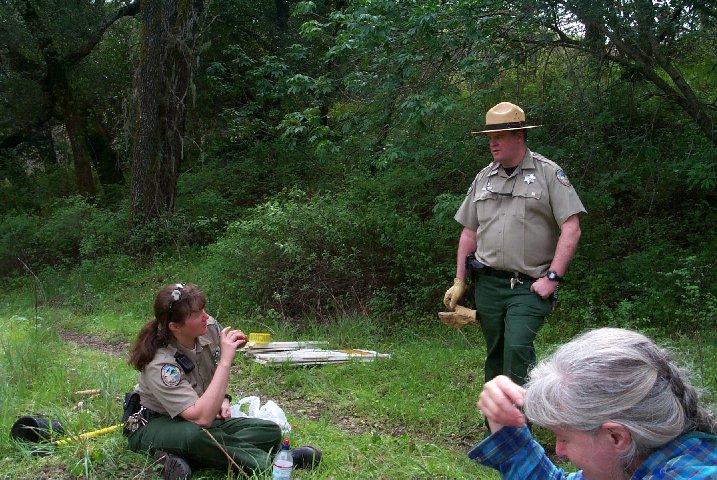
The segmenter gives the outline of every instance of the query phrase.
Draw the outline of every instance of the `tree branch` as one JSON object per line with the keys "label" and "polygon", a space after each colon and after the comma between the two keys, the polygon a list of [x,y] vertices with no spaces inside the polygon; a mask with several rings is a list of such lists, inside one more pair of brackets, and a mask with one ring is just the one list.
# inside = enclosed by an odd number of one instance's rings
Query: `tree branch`
{"label": "tree branch", "polygon": [[122,7],[106,17],[91,33],[82,45],[76,50],[67,55],[62,61],[68,65],[73,65],[81,60],[89,54],[99,42],[107,29],[121,18],[128,16],[133,16],[139,13],[141,0],[135,0],[130,3]]}

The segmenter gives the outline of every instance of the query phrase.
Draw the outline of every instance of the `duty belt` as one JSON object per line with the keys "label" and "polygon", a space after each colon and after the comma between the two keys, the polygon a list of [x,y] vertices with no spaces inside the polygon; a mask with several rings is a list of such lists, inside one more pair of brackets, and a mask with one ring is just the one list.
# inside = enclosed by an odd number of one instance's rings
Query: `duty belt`
{"label": "duty belt", "polygon": [[499,278],[506,279],[517,279],[521,281],[528,281],[532,282],[536,280],[535,278],[529,276],[519,272],[513,272],[501,270],[498,270],[488,266],[484,266],[480,271],[485,274]]}

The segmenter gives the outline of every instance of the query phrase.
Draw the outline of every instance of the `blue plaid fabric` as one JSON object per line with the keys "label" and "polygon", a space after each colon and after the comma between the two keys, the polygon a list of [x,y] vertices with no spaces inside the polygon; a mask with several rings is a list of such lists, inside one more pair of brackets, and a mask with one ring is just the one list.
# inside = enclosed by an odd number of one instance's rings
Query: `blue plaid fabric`
{"label": "blue plaid fabric", "polygon": [[[526,426],[521,429],[505,427],[471,449],[467,454],[470,458],[483,465],[488,466],[500,471],[502,478],[514,480],[533,480],[551,479],[584,480],[583,472],[567,473],[554,465],[545,454],[544,450],[532,437]],[[634,473],[631,480],[700,480],[717,479],[717,436],[691,432],[670,442],[649,456]]]}

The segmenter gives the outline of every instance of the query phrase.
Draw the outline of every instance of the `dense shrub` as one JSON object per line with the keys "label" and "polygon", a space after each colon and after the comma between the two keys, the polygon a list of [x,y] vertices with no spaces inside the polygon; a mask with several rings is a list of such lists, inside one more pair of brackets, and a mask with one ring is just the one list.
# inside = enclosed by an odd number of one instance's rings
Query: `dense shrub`
{"label": "dense shrub", "polygon": [[127,245],[128,227],[124,214],[111,211],[100,208],[80,196],[70,196],[56,201],[37,214],[25,213],[4,216],[0,221],[0,249],[6,269],[1,273],[8,273],[19,268],[21,263],[11,260],[18,258],[32,269],[37,270],[45,266],[60,265],[73,266],[85,259],[91,259],[124,251]]}
{"label": "dense shrub", "polygon": [[31,237],[38,222],[37,218],[31,215],[19,215],[5,215],[0,221],[0,274],[6,274],[12,271],[22,268],[21,261],[26,263],[33,257],[34,249],[31,241]]}
{"label": "dense shrub", "polygon": [[308,311],[323,313],[328,309],[348,307],[413,308],[436,302],[436,279],[445,282],[446,275],[440,258],[443,254],[441,230],[426,225],[414,215],[398,213],[381,201],[357,203],[351,191],[310,195],[298,189],[284,191],[252,210],[246,218],[230,225],[226,235],[210,248],[218,275],[235,297],[245,302],[245,308],[257,305],[271,305],[289,316]]}
{"label": "dense shrub", "polygon": [[66,264],[78,261],[82,236],[82,223],[89,215],[93,207],[88,204],[80,197],[68,197],[55,202],[46,215],[20,214],[5,216],[0,224],[0,238],[3,244],[3,251],[9,256],[21,258],[26,264],[39,266],[43,265]]}

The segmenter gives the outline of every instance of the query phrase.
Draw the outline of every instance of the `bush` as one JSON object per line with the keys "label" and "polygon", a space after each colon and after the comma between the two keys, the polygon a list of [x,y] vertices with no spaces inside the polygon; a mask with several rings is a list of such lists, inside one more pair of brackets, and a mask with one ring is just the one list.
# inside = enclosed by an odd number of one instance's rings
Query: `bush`
{"label": "bush", "polygon": [[99,257],[110,256],[123,251],[128,234],[128,223],[124,214],[102,209],[95,207],[91,207],[86,217],[82,223],[82,234],[80,248],[80,254],[82,259],[91,259]]}
{"label": "bush", "polygon": [[15,260],[19,258],[34,270],[44,266],[61,265],[70,266],[79,264],[83,259],[90,259],[122,252],[127,248],[128,228],[124,215],[97,207],[79,195],[58,200],[49,207],[43,215],[26,213],[7,215],[0,220],[0,251],[4,252],[1,265],[4,267],[0,273],[6,274],[18,269],[21,264]]}
{"label": "bush", "polygon": [[0,222],[0,262],[0,275],[5,275],[22,267],[22,264],[17,260],[27,263],[34,257],[34,250],[31,239],[36,227],[40,222],[37,218],[29,215],[5,215]]}
{"label": "bush", "polygon": [[5,217],[0,224],[0,238],[8,255],[20,257],[28,265],[45,265],[68,264],[76,262],[79,258],[80,246],[82,239],[82,223],[92,208],[82,197],[67,197],[54,203],[46,216],[23,214],[14,215]]}
{"label": "bush", "polygon": [[443,238],[441,229],[408,213],[399,214],[386,202],[357,202],[357,192],[350,190],[335,194],[324,193],[312,196],[298,189],[290,189],[282,192],[249,212],[248,217],[230,225],[226,235],[209,248],[217,275],[223,279],[225,287],[249,309],[259,305],[272,307],[290,316],[308,312],[324,314],[327,309],[379,307],[383,309],[416,308],[435,302],[447,275],[441,260]]}

